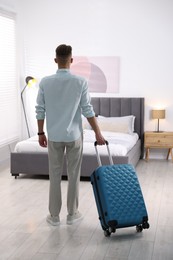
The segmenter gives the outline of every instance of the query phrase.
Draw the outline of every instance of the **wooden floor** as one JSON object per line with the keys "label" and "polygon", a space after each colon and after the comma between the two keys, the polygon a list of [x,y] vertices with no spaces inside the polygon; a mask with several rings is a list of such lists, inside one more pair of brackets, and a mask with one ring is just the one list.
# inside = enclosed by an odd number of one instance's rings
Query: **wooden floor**
{"label": "wooden floor", "polygon": [[46,178],[21,176],[17,180],[10,176],[9,167],[1,166],[0,171],[0,260],[10,259],[11,260],[23,260],[27,259],[38,260],[67,260],[71,259],[76,260],[114,260],[173,260],[173,162],[164,160],[151,160],[147,162],[141,160],[136,169],[148,210],[150,226],[150,230],[145,230],[141,233],[136,233],[135,227],[122,229],[119,229],[107,239],[104,235],[99,222],[92,189],[90,182],[81,182],[80,187],[80,211],[84,214],[84,219],[78,224],[70,226],[66,225],[66,199],[67,181],[62,181],[63,205],[61,215],[61,225],[58,227],[53,227],[47,224],[45,220],[48,213],[48,196],[49,180]]}

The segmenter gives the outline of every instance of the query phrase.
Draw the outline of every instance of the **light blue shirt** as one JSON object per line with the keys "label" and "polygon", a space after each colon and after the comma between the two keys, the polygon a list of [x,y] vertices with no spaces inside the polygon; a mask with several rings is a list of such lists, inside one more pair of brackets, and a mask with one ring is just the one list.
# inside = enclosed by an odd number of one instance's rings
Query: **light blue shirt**
{"label": "light blue shirt", "polygon": [[82,130],[82,121],[81,114],[88,118],[95,116],[92,105],[90,103],[90,97],[88,91],[88,87],[87,82],[84,78],[71,74],[69,69],[58,69],[56,74],[43,78],[40,83],[37,99],[36,112],[36,116],[37,120],[43,120],[46,116],[46,121],[48,137],[49,141],[60,142],[69,142],[77,140],[81,136]]}

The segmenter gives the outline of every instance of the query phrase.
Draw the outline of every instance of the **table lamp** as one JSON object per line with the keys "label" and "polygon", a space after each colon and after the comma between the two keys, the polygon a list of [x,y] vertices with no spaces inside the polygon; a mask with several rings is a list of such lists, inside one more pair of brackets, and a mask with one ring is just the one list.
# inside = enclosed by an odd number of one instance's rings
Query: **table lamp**
{"label": "table lamp", "polygon": [[152,117],[153,119],[157,119],[158,120],[157,131],[155,132],[163,132],[159,130],[159,121],[160,119],[164,119],[165,117],[165,110],[164,109],[160,110],[158,110],[154,109],[153,111],[152,109]]}

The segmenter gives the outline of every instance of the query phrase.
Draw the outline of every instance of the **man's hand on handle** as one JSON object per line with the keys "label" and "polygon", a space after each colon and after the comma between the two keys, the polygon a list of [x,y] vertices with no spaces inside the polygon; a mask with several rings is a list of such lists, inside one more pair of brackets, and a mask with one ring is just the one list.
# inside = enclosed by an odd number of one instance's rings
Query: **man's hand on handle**
{"label": "man's hand on handle", "polygon": [[101,133],[94,135],[96,136],[96,140],[98,145],[104,145],[106,141],[105,140]]}

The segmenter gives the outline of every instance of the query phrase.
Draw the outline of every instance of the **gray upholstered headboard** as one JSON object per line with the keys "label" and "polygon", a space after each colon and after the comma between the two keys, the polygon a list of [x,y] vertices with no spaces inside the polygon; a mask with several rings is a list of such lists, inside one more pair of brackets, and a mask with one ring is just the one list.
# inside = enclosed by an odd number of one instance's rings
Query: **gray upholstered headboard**
{"label": "gray upholstered headboard", "polygon": [[125,98],[127,97],[92,97],[91,100],[95,113],[103,116],[108,117],[112,116],[117,117],[130,115],[134,115],[135,117],[135,132],[137,132],[141,141],[142,149],[143,151],[144,133],[144,98],[140,97],[131,98],[131,97]]}

